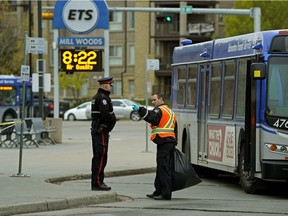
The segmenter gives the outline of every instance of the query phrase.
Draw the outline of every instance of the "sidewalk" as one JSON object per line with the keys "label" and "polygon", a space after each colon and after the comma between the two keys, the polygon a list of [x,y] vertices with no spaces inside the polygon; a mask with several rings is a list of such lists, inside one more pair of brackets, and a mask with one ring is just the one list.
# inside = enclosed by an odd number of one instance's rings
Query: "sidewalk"
{"label": "sidewalk", "polygon": [[[87,134],[73,136],[66,133],[64,128],[63,135],[62,144],[50,145],[42,145],[38,148],[23,148],[21,173],[19,175],[19,148],[11,149],[0,148],[0,216],[63,209],[84,205],[104,203],[117,201],[117,192],[112,190],[107,192],[90,190],[90,183],[78,181],[76,183],[71,180],[76,179],[86,179],[90,178],[91,159],[92,155],[91,138],[86,126],[88,123],[83,123],[83,128],[77,129],[87,131]],[[108,163],[105,171],[107,176],[114,176],[154,172],[155,168],[155,147],[149,140],[149,150],[145,149],[145,136],[141,134],[132,135],[127,143],[127,140],[122,132],[121,125],[126,122],[117,125],[117,128],[111,134],[108,157]],[[67,129],[68,132],[73,129],[72,127]],[[65,184],[60,183],[65,180]]]}

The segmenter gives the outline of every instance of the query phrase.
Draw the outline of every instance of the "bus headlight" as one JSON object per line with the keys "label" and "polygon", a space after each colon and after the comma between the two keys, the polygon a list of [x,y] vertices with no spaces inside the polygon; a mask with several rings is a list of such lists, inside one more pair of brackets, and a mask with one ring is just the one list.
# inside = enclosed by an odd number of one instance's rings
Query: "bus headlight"
{"label": "bus headlight", "polygon": [[280,151],[285,153],[286,151],[287,153],[287,147],[285,146],[281,146],[280,149]]}
{"label": "bus headlight", "polygon": [[287,146],[280,144],[265,144],[266,147],[269,151],[277,153],[288,153]]}

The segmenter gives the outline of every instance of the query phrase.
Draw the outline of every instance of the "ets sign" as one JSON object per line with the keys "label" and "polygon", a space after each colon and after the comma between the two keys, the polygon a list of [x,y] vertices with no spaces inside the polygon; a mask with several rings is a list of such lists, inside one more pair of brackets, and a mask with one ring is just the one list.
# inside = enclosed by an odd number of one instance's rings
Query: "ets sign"
{"label": "ets sign", "polygon": [[105,0],[57,0],[54,8],[53,27],[55,29],[67,29],[74,33],[79,34],[85,34],[90,32],[96,29],[109,29],[109,14],[108,7]]}
{"label": "ets sign", "polygon": [[93,72],[102,71],[102,54],[101,50],[80,50],[68,49],[64,49],[62,50],[61,51],[61,68],[63,71],[70,72]]}
{"label": "ets sign", "polygon": [[93,1],[81,0],[83,1],[75,0],[69,0],[65,5],[63,9],[62,18],[66,26],[71,32],[78,33],[84,33],[89,32],[94,29],[98,21],[99,13],[98,9],[96,5]]}

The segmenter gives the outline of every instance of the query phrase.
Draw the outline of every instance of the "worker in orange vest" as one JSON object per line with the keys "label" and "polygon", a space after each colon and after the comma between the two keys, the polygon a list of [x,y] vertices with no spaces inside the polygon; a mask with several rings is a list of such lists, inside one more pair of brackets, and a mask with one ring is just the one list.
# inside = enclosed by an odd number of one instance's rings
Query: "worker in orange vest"
{"label": "worker in orange vest", "polygon": [[173,163],[175,146],[177,145],[177,125],[176,116],[174,112],[170,109],[168,105],[164,103],[164,99],[163,95],[155,92],[152,96],[152,102],[155,108],[152,110],[148,110],[144,107],[137,105],[133,105],[133,110],[139,112],[139,114],[145,121],[150,123],[151,130],[151,140],[157,144],[157,151],[156,160],[157,166],[156,171],[156,175],[154,183],[155,191],[151,194],[147,194],[147,198],[148,197],[155,200],[171,200],[172,194],[172,165]]}

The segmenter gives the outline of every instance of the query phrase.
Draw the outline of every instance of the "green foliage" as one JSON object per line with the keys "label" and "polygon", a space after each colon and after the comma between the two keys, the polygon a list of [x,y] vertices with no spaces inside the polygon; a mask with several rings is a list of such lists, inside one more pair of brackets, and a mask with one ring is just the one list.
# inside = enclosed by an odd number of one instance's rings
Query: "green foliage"
{"label": "green foliage", "polygon": [[[7,74],[20,75],[20,68],[23,63],[24,55],[24,30],[28,25],[28,20],[26,23],[25,21],[27,17],[21,17],[21,22],[19,21],[19,17],[15,16],[15,13],[11,14],[9,11],[9,4],[7,0],[1,1],[0,8],[0,29],[1,27],[0,36],[0,74]],[[18,25],[18,23],[21,23],[21,26]]]}
{"label": "green foliage", "polygon": [[74,98],[77,99],[79,98],[80,91],[83,85],[86,83],[90,76],[90,73],[88,72],[76,72],[72,74],[67,74],[64,72],[59,72],[59,87],[62,89],[66,89],[71,90],[72,93]]}
{"label": "green foliage", "polygon": [[[249,9],[253,7],[257,7],[261,8],[261,31],[268,30],[278,29],[282,29],[287,28],[288,21],[287,20],[286,11],[288,10],[288,6],[287,1],[257,1],[255,0],[251,1],[243,0],[235,1],[234,6],[235,9]],[[230,16],[225,16],[224,20],[226,37],[244,34],[254,32],[254,19],[248,16],[244,16],[228,15]]]}

